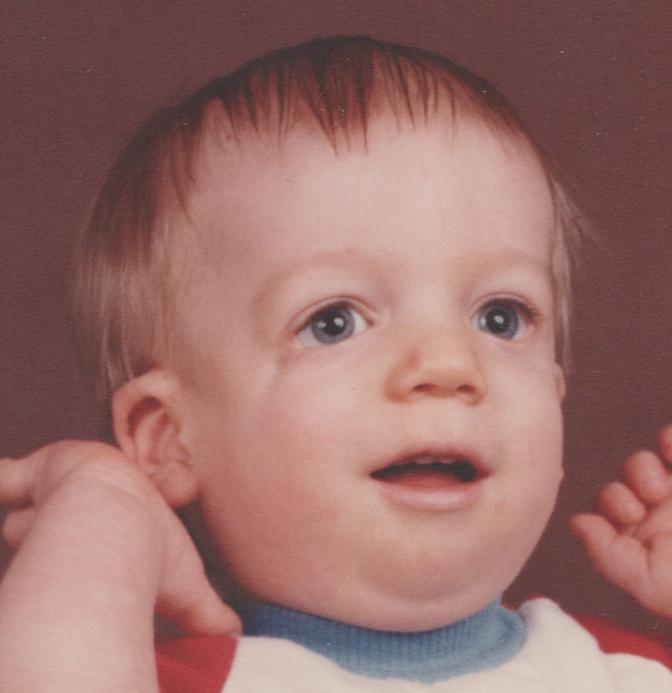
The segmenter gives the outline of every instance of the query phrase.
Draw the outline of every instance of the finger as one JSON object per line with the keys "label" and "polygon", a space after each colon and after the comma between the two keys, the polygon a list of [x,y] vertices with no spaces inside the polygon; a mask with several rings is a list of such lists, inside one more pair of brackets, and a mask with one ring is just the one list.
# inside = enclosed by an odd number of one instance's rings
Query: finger
{"label": "finger", "polygon": [[166,569],[158,595],[156,609],[162,615],[168,617],[185,632],[197,635],[239,635],[242,630],[242,625],[238,616],[231,608],[224,604],[208,580],[201,557],[186,530],[175,514],[169,510],[168,545],[166,555]]}
{"label": "finger", "polygon": [[622,526],[631,526],[641,523],[646,515],[646,507],[632,491],[631,489],[621,482],[612,482],[603,488],[598,495],[597,504],[599,513],[612,523]]}
{"label": "finger", "polygon": [[588,556],[595,569],[616,585],[634,595],[642,595],[646,590],[647,551],[644,546],[635,538],[627,534],[619,534],[613,526],[602,516],[590,514],[580,514],[571,519],[570,527],[582,542]]}
{"label": "finger", "polygon": [[18,459],[5,458],[0,460],[0,504],[15,505],[29,504],[33,491],[36,461],[33,457]]}
{"label": "finger", "polygon": [[672,477],[665,467],[661,459],[652,452],[644,450],[632,455],[626,462],[623,469],[623,475],[626,483],[642,502],[648,505],[656,505],[668,498],[672,492]]}
{"label": "finger", "polygon": [[222,635],[239,636],[242,631],[242,625],[239,617],[229,606],[223,603],[219,597],[210,586],[205,591],[195,590],[191,585],[189,598],[162,598],[157,605],[157,613],[168,618],[183,631],[188,634],[199,635]]}
{"label": "finger", "polygon": [[644,586],[648,585],[648,589],[637,593],[633,593],[643,606],[654,613],[667,619],[672,618],[672,604],[670,598],[672,594],[669,568],[672,564],[672,536],[669,532],[656,534],[648,540],[649,558],[649,565],[651,578]]}
{"label": "finger", "polygon": [[2,535],[6,542],[11,548],[16,549],[21,545],[32,523],[35,516],[35,510],[32,506],[11,511],[6,517],[2,529]]}

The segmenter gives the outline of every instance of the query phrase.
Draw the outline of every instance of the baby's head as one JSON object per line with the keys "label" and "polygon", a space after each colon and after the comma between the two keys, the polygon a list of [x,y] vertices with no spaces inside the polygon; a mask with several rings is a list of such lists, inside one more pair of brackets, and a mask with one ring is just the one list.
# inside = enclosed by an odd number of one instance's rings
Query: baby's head
{"label": "baby's head", "polygon": [[393,630],[425,630],[456,621],[482,608],[510,584],[533,549],[552,510],[561,474],[561,401],[565,385],[557,356],[564,346],[568,308],[568,254],[576,233],[571,205],[514,113],[487,84],[441,57],[359,38],[318,41],[271,55],[205,87],[180,106],[161,113],[140,131],[121,157],[99,199],[82,251],[78,295],[83,328],[113,399],[114,428],[121,447],[149,472],[172,506],[197,499],[220,563],[243,595],[358,625]]}

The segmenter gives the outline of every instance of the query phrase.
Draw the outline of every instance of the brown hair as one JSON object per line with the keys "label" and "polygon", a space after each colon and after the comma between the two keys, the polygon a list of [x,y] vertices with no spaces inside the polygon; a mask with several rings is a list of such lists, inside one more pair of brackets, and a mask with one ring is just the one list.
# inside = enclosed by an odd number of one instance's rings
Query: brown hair
{"label": "brown hair", "polygon": [[312,41],[292,48],[275,51],[251,61],[229,75],[214,80],[177,106],[162,110],[140,128],[118,158],[96,202],[77,257],[74,297],[78,327],[100,384],[100,395],[107,399],[118,386],[156,366],[166,352],[172,311],[169,239],[174,216],[185,208],[201,137],[214,128],[223,128],[235,139],[265,135],[278,138],[297,125],[321,131],[334,147],[347,146],[356,137],[366,143],[367,122],[378,113],[391,112],[398,118],[427,122],[446,104],[455,113],[470,113],[480,118],[495,131],[522,139],[534,149],[546,171],[556,213],[552,263],[556,296],[557,345],[561,359],[566,347],[569,313],[571,255],[578,246],[581,229],[580,218],[557,177],[512,108],[500,94],[481,78],[447,59],[425,51],[382,42],[366,37],[342,37]]}

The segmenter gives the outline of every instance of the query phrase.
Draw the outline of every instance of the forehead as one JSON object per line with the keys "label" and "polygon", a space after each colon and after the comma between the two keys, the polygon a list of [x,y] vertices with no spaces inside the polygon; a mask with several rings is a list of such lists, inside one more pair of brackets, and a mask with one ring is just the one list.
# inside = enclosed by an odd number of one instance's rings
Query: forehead
{"label": "forehead", "polygon": [[[380,116],[370,123],[365,135],[335,148],[322,134],[298,127],[281,138],[262,134],[233,141],[226,132],[218,129],[205,136],[198,156],[194,182],[189,199],[189,218],[199,243],[208,252],[222,246],[231,250],[240,243],[251,251],[256,243],[295,246],[298,255],[308,241],[317,253],[339,244],[360,245],[367,239],[375,241],[381,226],[398,224],[401,210],[407,218],[409,239],[414,236],[414,226],[424,224],[434,215],[447,215],[446,224],[470,217],[470,223],[494,229],[500,216],[502,229],[522,231],[521,244],[544,256],[549,249],[553,211],[546,175],[533,149],[522,137],[496,132],[476,118],[438,118],[430,124],[414,125],[407,120]],[[516,216],[512,226],[503,221]],[[346,215],[355,216],[347,221],[340,223]],[[450,242],[459,245],[459,235]]]}

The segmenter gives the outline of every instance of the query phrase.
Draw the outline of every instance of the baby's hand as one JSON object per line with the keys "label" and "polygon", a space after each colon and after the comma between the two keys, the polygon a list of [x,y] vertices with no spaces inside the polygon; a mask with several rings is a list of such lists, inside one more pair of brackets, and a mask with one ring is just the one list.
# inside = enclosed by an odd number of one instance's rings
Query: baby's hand
{"label": "baby's hand", "polygon": [[14,507],[5,520],[4,536],[17,551],[0,586],[0,691],[146,691],[157,690],[153,650],[153,614],[157,608],[188,632],[204,634],[235,633],[241,628],[237,617],[220,600],[206,579],[202,562],[186,530],[148,478],[118,449],[97,442],[62,442],[48,446],[20,460],[0,459],[0,502]]}
{"label": "baby's hand", "polygon": [[598,514],[582,514],[573,518],[571,524],[573,530],[581,540],[595,568],[611,581],[634,596],[644,607],[665,618],[672,618],[672,473],[665,463],[672,464],[672,425],[662,431],[660,438],[661,457],[649,451],[640,451],[627,460],[623,472],[623,481],[612,482],[603,489],[598,498]]}

